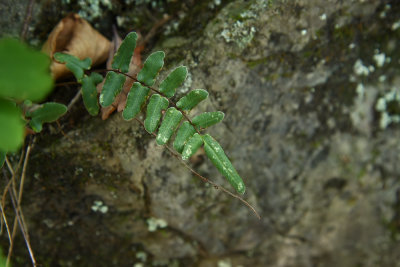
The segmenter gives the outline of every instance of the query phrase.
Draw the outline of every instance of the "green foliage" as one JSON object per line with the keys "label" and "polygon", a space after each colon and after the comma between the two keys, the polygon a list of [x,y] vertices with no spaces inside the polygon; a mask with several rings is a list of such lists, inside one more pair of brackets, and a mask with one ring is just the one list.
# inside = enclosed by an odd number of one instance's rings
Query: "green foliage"
{"label": "green foliage", "polygon": [[22,144],[24,136],[24,123],[21,112],[14,102],[0,98],[0,125],[1,129],[0,134],[0,151],[14,151],[19,148]]}
{"label": "green foliage", "polygon": [[150,89],[148,87],[142,86],[139,82],[135,82],[132,86],[130,92],[128,93],[126,105],[122,115],[125,120],[130,120],[134,118],[140,111],[142,107],[145,102]]}
{"label": "green foliage", "polygon": [[176,89],[177,88],[182,85],[187,76],[187,68],[184,66],[180,66],[171,72],[167,77],[160,85],[159,88],[160,92],[164,94],[168,98],[172,97],[175,93]]}
{"label": "green foliage", "polygon": [[60,53],[59,52],[54,54],[54,58],[61,63],[66,63],[66,67],[71,70],[75,77],[78,81],[81,81],[84,75],[84,70],[89,70],[91,66],[92,62],[90,58],[88,58],[81,60],[78,58],[68,54]]}
{"label": "green foliage", "polygon": [[217,141],[207,134],[203,136],[204,146],[205,151],[208,158],[212,161],[219,171],[223,174],[239,194],[244,194],[245,190],[245,186],[241,178],[225,154],[222,148]]}
{"label": "green foliage", "polygon": [[203,129],[218,123],[223,120],[224,116],[224,113],[220,111],[216,111],[218,112],[207,112],[200,114],[193,118],[192,122],[198,128],[203,128]]}
{"label": "green foliage", "polygon": [[135,46],[136,48],[137,34],[134,32],[132,32],[127,35],[123,41],[120,46],[120,48],[115,55],[113,59],[112,66],[113,69],[117,69],[126,74],[129,70],[129,66],[134,52]]}
{"label": "green foliage", "polygon": [[50,60],[45,54],[33,50],[16,40],[10,39],[0,39],[0,97],[5,98],[11,98],[17,100],[23,100],[28,99],[32,101],[40,101],[51,91],[53,83],[49,70]]}
{"label": "green foliage", "polygon": [[120,93],[122,89],[126,79],[126,78],[127,77],[122,74],[114,72],[108,72],[106,76],[106,79],[104,84],[103,89],[100,95],[100,103],[102,107],[107,107],[111,105],[114,101],[115,97]]}
{"label": "green foliage", "polygon": [[198,150],[203,144],[204,143],[202,138],[201,137],[198,133],[195,133],[186,143],[184,146],[184,148],[182,154],[182,159],[184,160],[188,159],[198,151]]}
{"label": "green foliage", "polygon": [[89,76],[85,75],[82,80],[82,96],[84,103],[84,104],[90,115],[95,116],[98,114],[99,110],[98,97],[96,85],[101,82],[102,82],[103,78],[100,74],[94,72]]}
{"label": "green foliage", "polygon": [[57,103],[51,102],[47,102],[42,105],[38,108],[36,109],[32,112],[27,112],[26,115],[27,117],[31,117],[31,119],[29,123],[32,128],[35,132],[41,132],[43,123],[46,123],[56,121],[56,120],[67,112],[67,108],[65,105]]}
{"label": "green foliage", "polygon": [[[23,142],[25,134],[25,128],[29,115],[27,112],[25,115],[23,111],[33,105],[31,101],[40,101],[52,90],[53,80],[50,74],[50,59],[45,54],[33,50],[16,40],[8,39],[0,39],[0,129],[0,167],[4,162],[7,151],[15,151],[20,148]],[[42,127],[42,123],[52,121],[50,116],[55,115],[58,119],[58,113],[50,114],[56,110],[48,110],[47,114],[42,114],[39,108],[29,123],[37,133]],[[62,106],[66,109],[64,105],[56,104]]]}
{"label": "green foliage", "polygon": [[151,86],[154,84],[156,76],[161,69],[164,63],[164,61],[165,53],[161,51],[157,51],[157,52],[152,53],[146,60],[142,69],[138,74],[137,77],[138,80],[146,85]]}
{"label": "green foliage", "polygon": [[159,145],[163,145],[167,143],[175,131],[183,116],[181,112],[175,108],[173,107],[172,107],[167,110],[164,118],[159,129],[156,139],[157,144]]}
{"label": "green foliage", "polygon": [[161,111],[167,109],[169,104],[168,100],[164,97],[163,97],[158,94],[154,94],[150,99],[149,103],[147,107],[146,118],[144,122],[145,129],[150,133],[153,133],[157,128],[162,115]]}
{"label": "green foliage", "polygon": [[193,136],[196,131],[194,127],[187,121],[186,121],[182,123],[178,131],[177,130],[177,134],[173,144],[175,150],[179,152],[180,153],[182,153],[184,146],[187,141],[192,136]]}
{"label": "green foliage", "polygon": [[[156,133],[156,141],[158,145],[166,145],[176,131],[176,136],[173,145],[174,149],[181,154],[183,160],[190,158],[203,145],[206,154],[224,177],[228,180],[238,193],[244,194],[246,188],[241,178],[217,141],[207,134],[203,136],[200,131],[223,120],[225,114],[219,111],[202,113],[191,120],[185,114],[208,97],[208,92],[202,89],[193,90],[179,100],[176,105],[167,99],[173,97],[178,87],[183,83],[187,76],[187,70],[186,66],[181,66],[172,71],[160,85],[159,90],[152,88],[156,78],[164,63],[164,52],[160,51],[151,54],[146,60],[128,94],[125,108],[122,115],[125,120],[131,120],[138,115],[146,104],[150,90],[154,92],[147,105],[146,116],[144,123],[145,129],[150,133]],[[132,33],[125,39],[114,57],[113,66],[114,70],[108,72],[104,86],[99,98],[100,104],[104,107],[111,105],[120,92],[125,81],[125,76],[119,72],[127,73],[136,43],[136,34]],[[94,92],[94,82],[84,76],[81,83],[90,83],[85,87],[90,87],[89,92]],[[94,116],[98,111],[90,113]],[[182,119],[187,119],[182,123]]]}
{"label": "green foliage", "polygon": [[206,99],[208,96],[208,92],[202,89],[197,89],[190,91],[187,95],[183,96],[177,103],[177,107],[183,110],[190,110],[194,108],[196,106],[202,101]]}

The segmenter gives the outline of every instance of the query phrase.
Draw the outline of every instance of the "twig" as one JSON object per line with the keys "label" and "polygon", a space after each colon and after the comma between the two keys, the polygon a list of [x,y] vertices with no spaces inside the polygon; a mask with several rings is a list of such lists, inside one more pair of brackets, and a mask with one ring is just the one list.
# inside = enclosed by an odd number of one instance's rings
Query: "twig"
{"label": "twig", "polygon": [[70,110],[74,104],[78,101],[81,95],[81,90],[79,89],[75,96],[74,96],[70,102],[67,107],[67,110],[70,111]]}
{"label": "twig", "polygon": [[[255,209],[254,207],[241,197],[239,195],[235,194],[221,186],[213,182],[207,178],[201,175],[195,171],[184,161],[181,158],[174,150],[167,145],[165,145],[165,146],[173,156],[180,160],[184,165],[185,167],[191,171],[194,175],[198,177],[204,182],[212,185],[215,189],[220,190],[229,195],[239,200],[252,210],[252,212],[256,215],[258,219],[262,219],[258,213]],[[144,123],[140,120],[136,118],[134,119],[137,121],[144,127]],[[152,133],[153,136],[156,136],[156,133]]]}
{"label": "twig", "polygon": [[[33,266],[37,266],[35,258],[27,235],[25,232],[23,222],[20,216],[14,193],[12,189],[10,188],[8,188],[12,204],[14,209],[16,213],[16,218],[18,223],[20,227],[21,232],[23,236],[30,255]],[[10,263],[10,255],[11,257],[10,253],[7,258],[6,267],[8,267]],[[7,182],[8,180],[7,176],[5,172],[3,172],[4,176],[6,178]]]}
{"label": "twig", "polygon": [[6,215],[4,210],[3,205],[0,204],[1,211],[2,215],[2,222],[4,219],[4,223],[6,227],[7,234],[9,239],[10,245],[10,247],[13,242],[11,238],[11,235],[7,220]]}
{"label": "twig", "polygon": [[20,36],[20,40],[23,41],[25,40],[28,29],[29,24],[32,17],[32,13],[35,0],[30,0],[27,7],[25,15],[25,18],[22,30]]}
{"label": "twig", "polygon": [[17,221],[20,228],[23,233],[24,239],[27,244],[30,255],[33,262],[35,261],[32,251],[29,244],[29,236],[21,208],[21,203],[26,170],[28,164],[30,152],[32,146],[31,142],[27,147],[21,176],[18,195],[18,199],[15,204],[13,199],[16,193],[14,189],[9,189],[10,196],[13,202],[13,206],[15,210],[16,217],[14,221],[13,229],[11,237],[11,242],[8,253],[6,266],[8,266],[11,258],[13,247],[13,241],[15,237],[17,228]]}

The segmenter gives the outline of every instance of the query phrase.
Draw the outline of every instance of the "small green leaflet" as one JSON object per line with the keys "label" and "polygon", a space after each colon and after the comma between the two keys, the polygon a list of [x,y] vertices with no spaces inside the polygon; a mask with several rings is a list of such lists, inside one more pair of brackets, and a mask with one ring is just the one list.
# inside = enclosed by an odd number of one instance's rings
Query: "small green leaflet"
{"label": "small green leaflet", "polygon": [[220,111],[215,111],[217,112],[206,112],[198,115],[192,119],[193,124],[196,125],[197,128],[203,129],[213,125],[223,120],[224,116],[224,113]]}
{"label": "small green leaflet", "polygon": [[190,110],[193,108],[202,101],[208,97],[208,93],[206,90],[200,89],[195,89],[190,92],[185,96],[180,99],[177,103],[177,107],[183,110]]}
{"label": "small green leaflet", "polygon": [[195,131],[196,132],[194,127],[187,121],[184,121],[179,128],[176,135],[173,145],[174,149],[180,153],[182,153],[184,146],[187,141],[190,137],[194,135]]}
{"label": "small green leaflet", "polygon": [[84,70],[89,70],[92,62],[90,58],[86,58],[82,60],[72,55],[67,54],[58,52],[53,55],[55,59],[61,63],[66,63],[66,67],[73,73],[76,78],[78,82],[82,79],[84,74]]}
{"label": "small green leaflet", "polygon": [[22,119],[22,115],[20,110],[15,103],[4,99],[0,99],[0,123],[1,127],[0,134],[0,151],[15,151],[22,145],[24,138],[24,127],[25,123]]}
{"label": "small green leaflet", "polygon": [[182,159],[185,160],[186,160],[196,153],[199,148],[203,145],[203,140],[201,136],[197,133],[195,133],[187,142],[184,146],[184,148],[182,154]]}
{"label": "small green leaflet", "polygon": [[125,120],[130,120],[134,118],[140,111],[142,107],[142,106],[145,102],[150,89],[148,87],[142,86],[139,82],[135,82],[132,86],[130,92],[128,93],[126,105],[125,109],[123,111],[122,115]]}
{"label": "small green leaflet", "polygon": [[149,86],[153,85],[155,81],[155,78],[162,67],[164,63],[165,52],[161,51],[157,51],[157,52],[152,53],[146,60],[143,67],[137,76],[137,80]]}
{"label": "small green leaflet", "polygon": [[244,194],[245,190],[245,186],[243,181],[224,152],[222,148],[217,141],[210,136],[211,135],[205,134],[207,135],[202,136],[204,143],[204,147],[206,154],[211,161],[217,168],[220,172],[229,182],[235,189],[239,194]]}
{"label": "small green leaflet", "polygon": [[121,72],[126,73],[129,71],[129,67],[134,51],[136,47],[137,35],[135,32],[130,32],[125,38],[121,44],[118,50],[115,54],[113,59],[112,66],[113,69],[119,69]]}
{"label": "small green leaflet", "polygon": [[144,122],[145,129],[150,133],[153,133],[157,128],[162,115],[160,111],[167,109],[169,104],[169,101],[165,98],[161,96],[158,94],[153,94],[151,97],[149,102],[147,106],[146,118]]}
{"label": "small green leaflet", "polygon": [[32,112],[26,114],[27,117],[31,117],[31,121],[29,123],[32,128],[35,132],[40,132],[42,129],[42,124],[45,123],[56,121],[56,120],[67,112],[67,108],[65,105],[57,103],[51,102],[47,102],[37,109]]}
{"label": "small green leaflet", "polygon": [[98,97],[96,85],[101,82],[104,78],[99,74],[94,72],[89,76],[85,75],[82,80],[82,96],[84,103],[85,106],[90,115],[95,116],[98,114],[99,110]]}
{"label": "small green leaflet", "polygon": [[172,107],[167,110],[164,118],[158,131],[157,138],[156,136],[156,141],[158,145],[162,145],[166,144],[176,129],[183,116],[182,113],[175,108],[173,107]]}
{"label": "small green leaflet", "polygon": [[126,79],[125,75],[111,71],[109,71],[106,76],[106,79],[101,92],[99,100],[100,100],[100,105],[103,107],[107,107],[111,105],[114,101],[116,96],[120,93],[122,89]]}
{"label": "small green leaflet", "polygon": [[0,169],[2,167],[5,161],[6,155],[6,153],[2,151],[0,151]]}
{"label": "small green leaflet", "polygon": [[182,66],[178,67],[169,74],[163,81],[160,85],[159,88],[160,92],[162,92],[165,96],[169,98],[173,96],[175,94],[176,88],[177,88],[182,85],[182,84],[186,78],[188,72],[186,67],[185,66]]}
{"label": "small green leaflet", "polygon": [[29,99],[33,101],[39,101],[45,98],[48,93],[52,90],[53,84],[53,80],[50,73],[50,58],[46,55],[38,51],[33,50],[24,44],[14,39],[0,39],[0,97],[21,100]]}

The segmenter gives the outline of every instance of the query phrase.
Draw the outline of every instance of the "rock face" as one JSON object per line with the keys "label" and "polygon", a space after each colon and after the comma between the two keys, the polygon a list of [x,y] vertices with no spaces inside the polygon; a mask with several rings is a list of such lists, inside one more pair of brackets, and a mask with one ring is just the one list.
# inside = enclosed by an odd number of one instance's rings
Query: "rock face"
{"label": "rock face", "polygon": [[[224,6],[198,35],[179,35],[161,40],[156,47],[166,52],[166,71],[159,74],[163,78],[173,67],[183,64],[190,68],[189,82],[178,92],[181,96],[188,88],[206,88],[210,93],[209,100],[197,108],[196,112],[222,110],[226,115],[223,123],[208,130],[221,144],[248,186],[245,197],[263,217],[259,221],[243,203],[211,187],[206,186],[165,149],[156,145],[154,138],[147,134],[137,122],[125,122],[118,113],[104,122],[97,118],[91,118],[82,111],[81,118],[65,137],[42,137],[35,146],[28,171],[23,210],[28,223],[33,247],[41,264],[52,266],[134,266],[170,265],[175,266],[257,266],[295,267],[318,266],[400,266],[400,164],[400,52],[400,1],[352,1],[326,0],[268,1],[254,0],[250,1],[234,1]],[[229,189],[229,184],[223,180],[209,161],[201,156],[192,168]],[[29,261],[21,244],[15,253]]]}

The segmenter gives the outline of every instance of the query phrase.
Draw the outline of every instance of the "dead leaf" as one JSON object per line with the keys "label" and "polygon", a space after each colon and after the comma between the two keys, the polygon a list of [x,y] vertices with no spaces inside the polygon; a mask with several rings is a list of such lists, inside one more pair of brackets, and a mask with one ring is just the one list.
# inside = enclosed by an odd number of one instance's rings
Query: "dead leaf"
{"label": "dead leaf", "polygon": [[[82,59],[89,57],[92,59],[92,66],[100,64],[107,60],[111,46],[111,42],[91,26],[87,21],[83,19],[77,14],[70,14],[59,22],[50,34],[47,40],[43,46],[42,51],[48,54],[52,59],[55,52],[62,52],[70,54]],[[56,79],[69,75],[70,71],[65,66],[65,64],[60,64],[53,59],[51,65],[52,76]]]}

